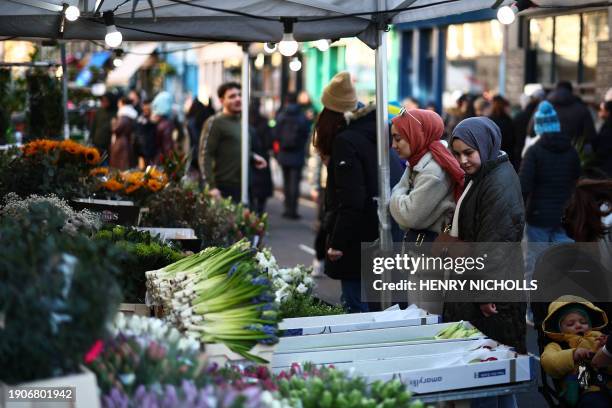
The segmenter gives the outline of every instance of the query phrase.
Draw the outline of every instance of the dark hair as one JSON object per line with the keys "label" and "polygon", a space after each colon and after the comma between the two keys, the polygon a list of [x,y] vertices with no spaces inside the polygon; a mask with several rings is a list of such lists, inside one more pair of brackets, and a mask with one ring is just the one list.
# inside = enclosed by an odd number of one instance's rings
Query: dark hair
{"label": "dark hair", "polygon": [[604,102],[604,108],[608,113],[612,113],[612,100]]}
{"label": "dark hair", "polygon": [[150,98],[148,98],[143,101],[143,105],[151,105],[153,100]]}
{"label": "dark hair", "polygon": [[240,90],[241,88],[240,84],[236,82],[226,82],[228,83],[224,83],[218,87],[217,94],[220,99],[222,99],[227,91],[231,89],[236,89]]}
{"label": "dark hair", "polygon": [[333,142],[337,134],[347,125],[343,113],[335,112],[328,109],[324,108],[319,115],[315,127],[315,131],[313,137],[313,145],[319,154],[325,156],[330,156],[332,151]]}
{"label": "dark hair", "polygon": [[565,89],[573,93],[573,86],[571,82],[570,81],[562,80],[560,81],[558,81],[556,85],[556,89]]}
{"label": "dark hair", "polygon": [[[605,236],[609,231],[602,222],[602,217],[605,217],[612,213],[612,180],[580,179],[577,184],[574,192],[565,209],[564,218],[564,225],[569,236],[577,242],[594,242]],[[603,204],[607,204],[608,209],[604,212],[601,208]]]}
{"label": "dark hair", "polygon": [[132,103],[132,101],[127,96],[123,96],[119,99],[122,104],[127,105],[131,105]]}
{"label": "dark hair", "polygon": [[286,95],[286,102],[289,104],[296,104],[297,102],[297,95],[295,92],[291,92]]}
{"label": "dark hair", "polygon": [[509,105],[509,102],[503,96],[499,95],[495,95],[492,101],[492,105],[491,116],[496,117],[505,116],[506,114],[506,109]]}

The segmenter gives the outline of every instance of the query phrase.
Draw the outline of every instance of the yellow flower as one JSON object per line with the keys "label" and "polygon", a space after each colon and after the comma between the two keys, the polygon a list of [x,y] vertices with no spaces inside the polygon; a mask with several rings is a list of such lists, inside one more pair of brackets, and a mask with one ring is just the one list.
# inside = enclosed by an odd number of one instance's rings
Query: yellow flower
{"label": "yellow flower", "polygon": [[131,172],[127,171],[122,173],[122,179],[126,182],[131,184],[138,183],[142,183],[142,182],[144,178],[144,173],[140,171],[133,171]]}

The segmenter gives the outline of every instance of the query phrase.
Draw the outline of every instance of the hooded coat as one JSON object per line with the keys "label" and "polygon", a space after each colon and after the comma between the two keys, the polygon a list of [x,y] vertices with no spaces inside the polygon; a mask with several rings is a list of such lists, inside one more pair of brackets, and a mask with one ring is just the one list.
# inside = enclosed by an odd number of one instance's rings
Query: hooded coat
{"label": "hooded coat", "polygon": [[[541,356],[541,363],[547,374],[556,379],[560,379],[569,374],[574,373],[577,368],[574,361],[573,354],[576,348],[584,348],[596,352],[599,348],[597,340],[602,334],[599,330],[603,329],[607,324],[608,320],[605,312],[590,302],[580,297],[576,296],[567,295],[559,298],[550,304],[548,310],[548,314],[542,324],[542,329],[545,335],[553,341],[547,344]],[[587,309],[591,323],[591,329],[582,335],[574,334],[561,333],[558,326],[558,322],[565,307],[577,304]],[[591,389],[588,391],[594,391],[597,389]]]}
{"label": "hooded coat", "polygon": [[[376,141],[376,109],[374,105],[370,105],[353,112],[348,125],[335,137],[328,167],[328,175],[325,193],[325,214],[323,224],[326,234],[326,248],[333,248],[343,252],[343,256],[336,261],[325,260],[325,273],[333,279],[352,280],[359,280],[361,275],[361,243],[372,242],[379,238],[377,207],[374,197],[378,196],[378,171]],[[396,155],[390,155],[391,183],[395,183],[400,179],[393,176],[401,174],[401,165]]]}
{"label": "hooded coat", "polygon": [[[465,195],[458,211],[459,237],[460,241],[479,243],[480,250],[488,254],[487,269],[496,272],[496,276],[506,279],[515,279],[523,276],[523,261],[520,246],[512,253],[507,253],[508,247],[498,243],[518,243],[522,240],[525,218],[520,182],[507,154],[500,152],[501,140],[501,131],[490,119],[481,117],[466,119],[473,122],[466,126],[463,122],[458,125],[453,134],[454,139],[460,133],[466,131],[467,138],[458,137],[479,151],[482,161],[481,167],[476,174],[466,177],[466,186],[471,181],[472,185]],[[518,352],[526,353],[525,332],[525,303],[496,303],[498,313],[489,317],[483,316],[478,303],[453,303],[444,304],[444,321],[468,320],[486,335],[502,343],[516,348]]]}
{"label": "hooded coat", "polygon": [[558,115],[561,126],[561,131],[568,136],[574,145],[583,140],[585,144],[592,142],[596,134],[593,119],[587,105],[580,99],[572,94],[572,92],[564,88],[558,88],[549,95],[547,99],[552,103]]}
{"label": "hooded coat", "polygon": [[560,227],[564,207],[572,194],[576,183],[581,173],[580,159],[576,150],[572,145],[569,137],[562,133],[546,133],[541,136],[537,143],[528,149],[523,160],[519,174],[523,196],[527,199],[526,219],[528,224],[540,227],[551,228]]}

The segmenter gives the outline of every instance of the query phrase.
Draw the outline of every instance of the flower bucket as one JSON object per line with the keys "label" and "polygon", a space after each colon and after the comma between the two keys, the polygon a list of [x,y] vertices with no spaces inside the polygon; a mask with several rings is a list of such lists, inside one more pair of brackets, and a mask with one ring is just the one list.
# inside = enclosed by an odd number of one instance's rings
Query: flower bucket
{"label": "flower bucket", "polygon": [[[6,401],[6,405],[1,406],[8,408],[42,408],[51,406],[60,408],[100,408],[97,384],[95,375],[85,367],[81,367],[82,371],[80,374],[76,374],[14,385],[8,385],[0,382],[0,402]],[[61,395],[55,394],[57,398],[49,399],[42,399],[16,400],[11,402],[10,396],[22,395],[23,391],[27,391],[44,390],[48,392],[54,393],[53,389],[62,390],[72,390]]]}

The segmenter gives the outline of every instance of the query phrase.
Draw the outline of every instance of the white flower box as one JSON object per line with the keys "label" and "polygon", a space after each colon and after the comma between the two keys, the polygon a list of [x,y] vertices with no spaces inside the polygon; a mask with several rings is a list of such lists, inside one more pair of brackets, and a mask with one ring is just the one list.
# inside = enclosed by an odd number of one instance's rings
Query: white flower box
{"label": "white flower box", "polygon": [[396,310],[376,312],[335,315],[295,318],[286,319],[280,322],[279,329],[285,331],[284,336],[294,336],[337,333],[398,327],[428,325],[440,323],[441,319],[440,315],[432,315],[420,309],[416,309],[412,313],[401,310]]}
{"label": "white flower box", "polygon": [[453,353],[468,353],[485,347],[504,349],[506,346],[500,346],[492,339],[479,339],[456,342],[447,341],[443,342],[410,344],[406,345],[376,345],[354,346],[354,348],[317,351],[309,351],[285,353],[275,353],[270,364],[273,371],[278,373],[291,367],[293,363],[302,364],[308,362],[319,365],[338,365],[366,360],[381,360],[413,356],[423,356]]}
{"label": "white flower box", "polygon": [[[282,337],[276,347],[276,353],[286,353],[304,351],[336,350],[351,349],[360,346],[369,345],[374,346],[387,345],[385,346],[425,343],[450,342],[459,342],[469,340],[464,338],[460,339],[433,339],[437,334],[444,329],[457,323],[455,322],[417,326],[395,327],[380,329],[374,329],[341,333],[321,334],[304,336]],[[474,328],[469,322],[464,322],[465,328]],[[485,336],[480,334],[469,339],[482,338]]]}

